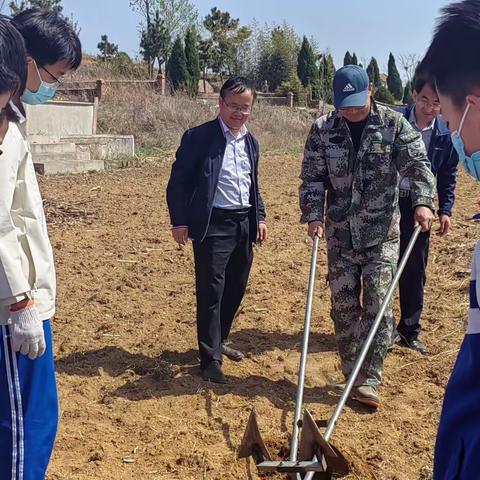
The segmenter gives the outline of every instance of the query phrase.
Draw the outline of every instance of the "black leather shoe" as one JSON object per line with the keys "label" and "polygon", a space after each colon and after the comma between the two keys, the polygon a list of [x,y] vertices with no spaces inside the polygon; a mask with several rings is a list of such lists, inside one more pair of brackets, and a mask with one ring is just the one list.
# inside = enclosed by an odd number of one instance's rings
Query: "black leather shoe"
{"label": "black leather shoe", "polygon": [[226,345],[222,343],[221,348],[221,353],[227,357],[229,359],[236,362],[240,362],[244,358],[244,354],[240,351],[227,346]]}
{"label": "black leather shoe", "polygon": [[400,341],[400,344],[406,347],[419,352],[422,354],[426,354],[427,352],[426,346],[418,338],[410,340],[408,340],[402,337]]}
{"label": "black leather shoe", "polygon": [[227,380],[225,376],[222,371],[220,362],[216,360],[213,360],[205,366],[202,370],[202,375],[205,380],[210,381],[215,383],[226,384]]}

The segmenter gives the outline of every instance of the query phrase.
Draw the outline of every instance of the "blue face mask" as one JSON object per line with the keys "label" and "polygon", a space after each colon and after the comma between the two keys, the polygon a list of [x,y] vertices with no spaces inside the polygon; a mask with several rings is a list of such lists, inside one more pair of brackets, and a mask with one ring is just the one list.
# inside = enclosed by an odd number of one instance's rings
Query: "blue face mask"
{"label": "blue face mask", "polygon": [[41,83],[37,91],[33,92],[26,88],[21,98],[22,101],[30,105],[37,105],[45,103],[51,100],[55,97],[56,92],[60,82],[48,83],[42,80],[38,67],[35,61],[35,66],[39,78]]}
{"label": "blue face mask", "polygon": [[58,87],[58,83],[54,83],[50,84],[46,82],[42,81],[38,90],[35,93],[27,89],[26,88],[21,98],[22,101],[30,105],[36,105],[46,103],[54,98]]}
{"label": "blue face mask", "polygon": [[461,131],[463,127],[466,117],[470,107],[470,104],[467,104],[466,108],[462,117],[458,130],[451,134],[452,143],[458,154],[459,160],[463,165],[467,173],[478,181],[480,181],[480,151],[474,152],[471,156],[467,156],[465,151],[465,147],[464,142],[461,136]]}

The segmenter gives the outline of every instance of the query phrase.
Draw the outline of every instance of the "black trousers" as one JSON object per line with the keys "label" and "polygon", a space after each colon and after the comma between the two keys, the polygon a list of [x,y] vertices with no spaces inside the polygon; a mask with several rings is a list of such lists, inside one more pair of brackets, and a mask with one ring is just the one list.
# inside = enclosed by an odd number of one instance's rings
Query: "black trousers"
{"label": "black trousers", "polygon": [[[430,232],[421,232],[415,244],[410,257],[401,276],[399,284],[401,317],[397,329],[398,333],[408,341],[416,339],[421,331],[420,320],[424,302],[424,290],[426,279],[426,270],[428,258]],[[414,230],[414,209],[412,206],[411,195],[399,198],[399,204],[401,216],[400,225],[400,259],[403,255]]]}
{"label": "black trousers", "polygon": [[253,259],[252,239],[250,237],[250,223],[248,210],[234,211],[213,209],[211,220],[205,239],[201,242],[193,241],[196,281],[197,322],[197,332],[201,365],[205,365],[212,360],[222,361],[221,348],[221,343],[227,340],[236,313],[244,296]]}

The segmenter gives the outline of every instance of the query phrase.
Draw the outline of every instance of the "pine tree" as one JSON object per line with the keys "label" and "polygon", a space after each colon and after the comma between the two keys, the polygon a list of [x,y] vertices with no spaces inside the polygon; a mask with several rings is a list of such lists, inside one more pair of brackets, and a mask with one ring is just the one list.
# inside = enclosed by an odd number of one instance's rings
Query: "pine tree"
{"label": "pine tree", "polygon": [[315,54],[311,45],[307,38],[304,36],[301,48],[298,57],[297,72],[298,76],[301,81],[303,86],[306,87],[312,84],[318,75],[318,70],[316,66],[315,58]]}
{"label": "pine tree", "polygon": [[376,89],[374,96],[375,100],[390,105],[394,105],[395,103],[395,99],[388,89],[384,86],[382,85]]}
{"label": "pine tree", "polygon": [[353,53],[352,57],[351,64],[356,65],[358,65],[358,61],[357,57],[355,53]]}
{"label": "pine tree", "polygon": [[343,64],[344,66],[352,64],[352,57],[349,51],[347,51],[344,57],[344,62]]}
{"label": "pine tree", "polygon": [[101,41],[96,45],[99,50],[101,55],[100,56],[105,63],[110,60],[118,54],[119,48],[116,44],[109,42],[107,35],[101,35]]}
{"label": "pine tree", "polygon": [[402,82],[398,70],[396,66],[395,59],[391,52],[389,56],[388,67],[388,74],[387,85],[389,90],[393,96],[397,100],[402,100],[403,96],[403,91]]}
{"label": "pine tree", "polygon": [[187,90],[190,96],[196,97],[198,93],[198,85],[201,77],[200,72],[200,62],[199,47],[197,41],[197,33],[193,28],[187,30],[185,41],[185,49],[186,65],[189,76],[188,86]]}
{"label": "pine tree", "polygon": [[320,60],[319,74],[320,98],[329,104],[333,103],[333,80],[335,73],[336,69],[334,64],[332,55],[328,52],[323,55],[321,61]]}
{"label": "pine tree", "polygon": [[375,58],[373,56],[367,68],[367,72],[369,76],[370,81],[375,87],[379,87],[381,82],[380,81],[380,74],[378,64]]}
{"label": "pine tree", "polygon": [[412,95],[412,91],[410,82],[407,82],[404,87],[403,100],[402,100],[404,105],[411,105],[414,101]]}
{"label": "pine tree", "polygon": [[27,9],[35,7],[44,10],[52,10],[58,14],[62,13],[63,8],[61,4],[61,0],[14,0],[10,2],[9,6],[11,13],[13,16],[17,15]]}
{"label": "pine tree", "polygon": [[177,37],[174,43],[167,67],[168,76],[174,91],[180,90],[184,90],[187,88],[189,80],[189,75],[186,62],[185,51],[180,37]]}
{"label": "pine tree", "polygon": [[279,87],[280,92],[284,95],[287,95],[290,91],[294,96],[293,98],[295,106],[301,106],[303,107],[307,105],[308,95],[308,90],[303,86],[301,81],[298,77],[298,75],[294,72],[291,77],[288,81],[284,81]]}

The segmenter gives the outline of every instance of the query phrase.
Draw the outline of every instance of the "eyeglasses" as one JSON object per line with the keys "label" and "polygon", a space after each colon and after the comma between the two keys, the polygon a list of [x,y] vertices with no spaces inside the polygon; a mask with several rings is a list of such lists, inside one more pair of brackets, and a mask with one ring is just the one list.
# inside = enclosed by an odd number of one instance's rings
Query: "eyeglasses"
{"label": "eyeglasses", "polygon": [[40,66],[40,68],[49,74],[55,81],[57,83],[60,85],[61,83],[61,78],[54,75],[44,66]]}
{"label": "eyeglasses", "polygon": [[433,103],[425,99],[419,99],[418,98],[417,103],[422,104],[425,108],[438,112],[441,110],[441,106],[440,103],[436,102],[433,102]]}
{"label": "eyeglasses", "polygon": [[223,97],[222,98],[223,102],[229,111],[234,112],[238,112],[242,114],[243,115],[249,115],[251,112],[251,107],[245,107],[234,105],[229,105]]}

